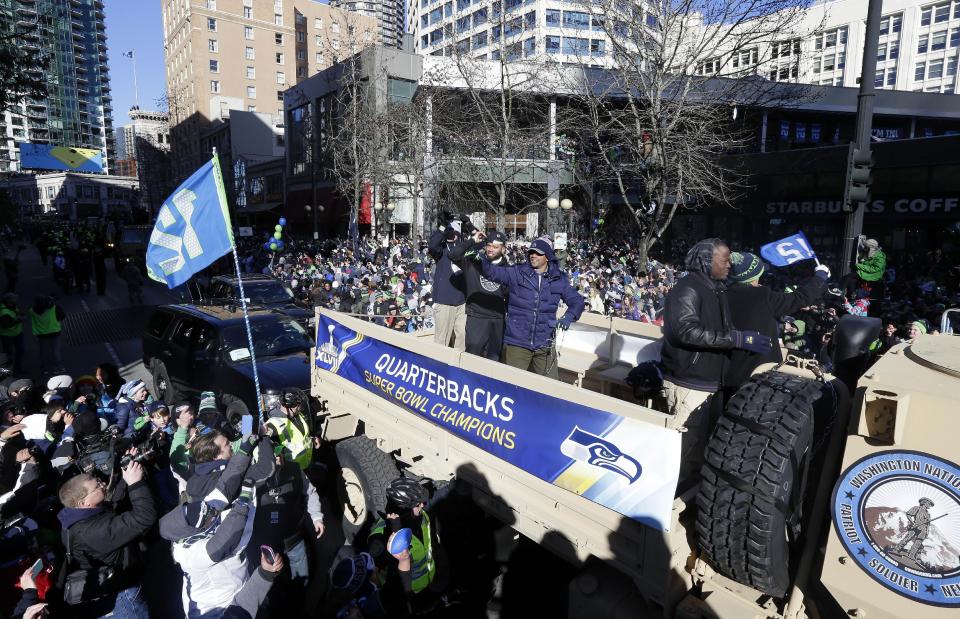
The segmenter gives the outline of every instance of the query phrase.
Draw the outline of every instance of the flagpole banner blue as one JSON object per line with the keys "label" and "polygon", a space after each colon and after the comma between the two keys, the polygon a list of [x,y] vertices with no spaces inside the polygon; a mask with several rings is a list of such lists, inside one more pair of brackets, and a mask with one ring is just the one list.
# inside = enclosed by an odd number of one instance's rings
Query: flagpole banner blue
{"label": "flagpole banner blue", "polygon": [[316,367],[334,374],[438,426],[501,459],[541,479],[657,529],[668,531],[679,470],[681,435],[677,431],[555,397],[440,362],[359,333],[323,313],[317,327]]}
{"label": "flagpole banner blue", "polygon": [[760,248],[761,257],[774,266],[780,267],[787,266],[796,262],[809,259],[816,259],[815,253],[803,232],[799,232],[793,235],[765,245]]}
{"label": "flagpole banner blue", "polygon": [[218,160],[214,158],[199,169],[174,191],[161,207],[147,247],[146,262],[149,277],[154,280],[165,283],[171,288],[181,285],[194,275],[231,250],[233,246],[232,229]]}

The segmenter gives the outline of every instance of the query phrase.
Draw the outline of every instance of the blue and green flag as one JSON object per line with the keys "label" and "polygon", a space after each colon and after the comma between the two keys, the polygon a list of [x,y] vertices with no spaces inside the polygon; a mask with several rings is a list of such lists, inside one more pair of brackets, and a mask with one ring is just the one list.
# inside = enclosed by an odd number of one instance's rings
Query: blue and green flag
{"label": "blue and green flag", "polygon": [[172,288],[181,285],[194,275],[231,250],[234,243],[223,180],[217,155],[199,169],[174,191],[161,207],[147,247],[146,262],[149,277]]}

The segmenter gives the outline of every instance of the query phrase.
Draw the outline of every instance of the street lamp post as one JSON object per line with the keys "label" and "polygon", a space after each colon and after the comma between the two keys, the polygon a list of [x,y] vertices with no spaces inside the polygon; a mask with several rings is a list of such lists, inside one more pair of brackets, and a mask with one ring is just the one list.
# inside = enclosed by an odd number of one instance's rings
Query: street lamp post
{"label": "street lamp post", "polygon": [[554,226],[552,213],[556,211],[559,208],[560,204],[559,200],[555,197],[551,197],[547,199],[546,204],[547,209],[546,216],[547,221],[545,227],[547,233],[552,235]]}
{"label": "street lamp post", "polygon": [[560,201],[560,208],[568,214],[567,223],[567,233],[572,236],[573,206],[573,202],[569,198],[565,198]]}

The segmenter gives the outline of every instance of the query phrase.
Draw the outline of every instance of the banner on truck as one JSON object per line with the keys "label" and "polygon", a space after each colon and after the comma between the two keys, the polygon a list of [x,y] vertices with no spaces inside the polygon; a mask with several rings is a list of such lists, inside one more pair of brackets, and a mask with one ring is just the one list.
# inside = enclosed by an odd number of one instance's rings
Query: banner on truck
{"label": "banner on truck", "polygon": [[333,373],[378,396],[442,428],[497,457],[537,477],[657,529],[668,531],[679,470],[681,434],[672,430],[566,400],[446,364],[358,333],[323,313],[317,328],[316,367]]}

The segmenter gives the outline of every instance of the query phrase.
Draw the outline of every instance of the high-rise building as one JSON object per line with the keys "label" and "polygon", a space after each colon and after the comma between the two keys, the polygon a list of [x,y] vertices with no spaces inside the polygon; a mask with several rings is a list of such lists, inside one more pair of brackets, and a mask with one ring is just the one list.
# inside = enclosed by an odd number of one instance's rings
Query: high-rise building
{"label": "high-rise building", "polygon": [[104,159],[104,172],[110,172],[115,157],[112,121],[112,102],[108,65],[103,2],[99,0],[0,0],[0,22],[7,31],[3,34],[17,33],[19,45],[47,63],[47,68],[35,70],[45,80],[47,96],[42,99],[28,99],[13,108],[0,114],[0,171],[16,171],[20,169],[17,143],[26,142],[100,150]]}
{"label": "high-rise building", "polygon": [[[852,87],[859,86],[866,32],[867,1],[862,0],[834,0],[814,4],[808,9],[791,36],[765,45],[759,44],[750,49],[740,49],[736,57],[720,56],[706,60],[697,67],[698,73],[705,75],[753,72],[769,80]],[[876,88],[955,94],[959,92],[957,74],[960,51],[960,0],[884,0],[880,25],[876,72],[873,77]]]}
{"label": "high-rise building", "polygon": [[278,128],[283,124],[283,92],[314,73],[376,41],[378,27],[375,19],[334,8],[312,0],[162,0],[163,11],[166,70],[174,178],[184,179],[209,158],[210,153],[201,151],[200,138],[213,122],[228,118],[231,109],[269,114]]}
{"label": "high-rise building", "polygon": [[135,106],[127,112],[132,122],[117,129],[117,162],[118,168],[130,175],[139,177],[141,189],[141,207],[151,212],[159,207],[172,189],[170,154],[170,138],[167,112],[142,110]]}
{"label": "high-rise building", "polygon": [[[404,33],[405,0],[331,0],[329,5],[374,18],[378,21],[379,28],[378,35],[380,44],[389,47],[401,47]],[[412,4],[416,0],[410,0]]]}
{"label": "high-rise building", "polygon": [[[424,55],[449,56],[454,54],[492,60],[512,60],[537,57],[559,62],[605,66],[611,65],[611,40],[604,23],[607,5],[614,6],[611,0],[592,7],[583,0],[426,0],[412,0],[408,17],[410,31],[414,33],[416,51]],[[635,26],[652,27],[656,26],[656,16],[648,10],[642,0],[625,0],[616,6],[630,16],[619,21],[610,30],[617,33],[622,29],[624,39],[628,36],[628,21]]]}

